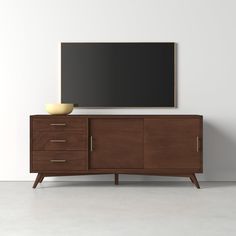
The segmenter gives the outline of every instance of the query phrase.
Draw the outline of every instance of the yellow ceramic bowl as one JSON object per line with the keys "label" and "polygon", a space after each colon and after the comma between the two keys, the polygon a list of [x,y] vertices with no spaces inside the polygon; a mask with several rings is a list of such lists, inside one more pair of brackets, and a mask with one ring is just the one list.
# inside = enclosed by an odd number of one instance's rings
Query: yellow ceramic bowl
{"label": "yellow ceramic bowl", "polygon": [[46,110],[49,114],[54,115],[66,115],[71,113],[73,109],[73,104],[69,104],[63,103],[65,104],[61,103],[63,104],[46,104]]}

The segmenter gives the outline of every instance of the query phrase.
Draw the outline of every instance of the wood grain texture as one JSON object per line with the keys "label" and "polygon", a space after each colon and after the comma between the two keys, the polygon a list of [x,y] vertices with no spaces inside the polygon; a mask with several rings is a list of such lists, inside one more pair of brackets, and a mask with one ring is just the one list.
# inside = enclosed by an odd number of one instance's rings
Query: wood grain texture
{"label": "wood grain texture", "polygon": [[[197,188],[200,186],[194,173],[202,173],[203,167],[202,150],[203,152],[202,138],[203,120],[202,116],[196,115],[73,115],[65,116],[35,115],[30,117],[30,172],[35,173],[39,173],[36,179],[33,187],[36,187],[39,182],[42,182],[44,177],[49,176],[81,175],[94,174],[115,174],[115,183],[118,183],[118,174],[125,174],[156,175],[189,177]],[[90,153],[89,136],[93,135],[93,151]],[[66,140],[66,142],[51,142],[49,140]],[[58,160],[65,160],[65,162],[50,162],[55,159]],[[198,145],[196,140],[198,136]]]}
{"label": "wood grain texture", "polygon": [[[69,131],[64,132],[62,131],[58,131],[50,132],[52,131],[44,132],[46,131],[36,132],[36,130],[33,134],[33,150],[87,150],[88,142],[88,138],[87,134],[82,133],[74,131]],[[62,141],[64,142],[59,142]]]}
{"label": "wood grain texture", "polygon": [[143,168],[143,119],[92,119],[90,121],[90,134],[93,139],[93,150],[90,154],[90,169],[109,168]]}
{"label": "wood grain texture", "polygon": [[201,169],[201,157],[202,151],[201,147],[197,142],[197,136],[201,140],[201,119],[160,119],[144,119],[144,168],[190,168]]}
{"label": "wood grain texture", "polygon": [[[34,151],[33,154],[33,165],[32,167],[33,171],[37,172],[41,172],[60,171],[58,172],[72,171],[87,170],[87,152],[85,151]],[[65,162],[52,162],[52,160],[65,160]]]}
{"label": "wood grain texture", "polygon": [[[88,168],[90,169],[82,170],[58,171],[53,170],[49,171],[47,171],[47,173],[56,174],[65,173],[69,174],[70,172],[72,175],[95,174],[112,174],[116,173],[121,174],[126,174],[155,175],[167,175],[171,176],[180,175],[188,176],[193,173],[200,173],[198,169],[188,168],[183,169],[183,168],[172,168],[143,169],[131,169],[133,168],[126,169],[122,168],[116,169],[109,168],[105,169],[94,169]],[[32,171],[32,173],[36,173],[39,171]]]}
{"label": "wood grain texture", "polygon": [[54,116],[50,116],[46,115],[48,116],[39,116],[34,117],[32,127],[35,131],[48,131],[46,132],[55,131],[79,131],[83,133],[83,134],[87,132],[87,119],[85,118],[81,118],[74,116]]}

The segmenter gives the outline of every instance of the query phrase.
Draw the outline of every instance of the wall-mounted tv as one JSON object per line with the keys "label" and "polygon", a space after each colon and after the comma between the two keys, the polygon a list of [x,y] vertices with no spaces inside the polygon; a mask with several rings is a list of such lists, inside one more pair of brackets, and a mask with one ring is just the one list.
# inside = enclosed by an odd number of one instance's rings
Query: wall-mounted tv
{"label": "wall-mounted tv", "polygon": [[84,108],[95,107],[175,107],[175,43],[132,43],[61,43],[61,102],[66,103],[72,103]]}

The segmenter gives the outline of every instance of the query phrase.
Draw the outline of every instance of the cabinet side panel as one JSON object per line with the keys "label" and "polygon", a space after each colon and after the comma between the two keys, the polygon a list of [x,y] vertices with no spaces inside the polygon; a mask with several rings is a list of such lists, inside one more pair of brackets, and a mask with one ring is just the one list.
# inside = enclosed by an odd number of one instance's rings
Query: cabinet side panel
{"label": "cabinet side panel", "polygon": [[30,131],[29,133],[30,137],[29,142],[30,140],[29,145],[30,162],[29,165],[30,169],[30,173],[34,172],[33,171],[33,167],[32,160],[33,156],[32,158],[33,153],[32,155],[33,141],[33,118],[34,117],[30,116],[29,123],[30,127],[29,131]]}

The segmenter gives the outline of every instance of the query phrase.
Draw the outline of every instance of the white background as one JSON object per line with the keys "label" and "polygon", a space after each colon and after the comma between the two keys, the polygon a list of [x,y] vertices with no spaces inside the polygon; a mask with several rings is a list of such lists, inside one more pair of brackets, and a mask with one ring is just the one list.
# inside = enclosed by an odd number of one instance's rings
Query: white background
{"label": "white background", "polygon": [[[201,180],[236,180],[236,101],[236,0],[145,0],[141,1],[129,0],[86,0],[82,1],[76,0],[0,0],[0,117],[0,180],[32,180],[36,174],[29,174],[29,114],[45,114],[44,103],[59,102],[59,64],[60,60],[59,45],[62,41],[103,42],[150,42],[166,42],[171,41],[178,43],[178,71],[177,75],[178,87],[178,109],[94,109],[84,110],[76,109],[73,113],[82,114],[204,114],[204,174],[199,176]],[[68,177],[63,179],[72,179],[93,180],[110,179],[110,177],[86,176],[84,177]],[[136,177],[136,179],[167,179],[158,177]],[[135,179],[135,177],[124,176],[125,179]]]}

